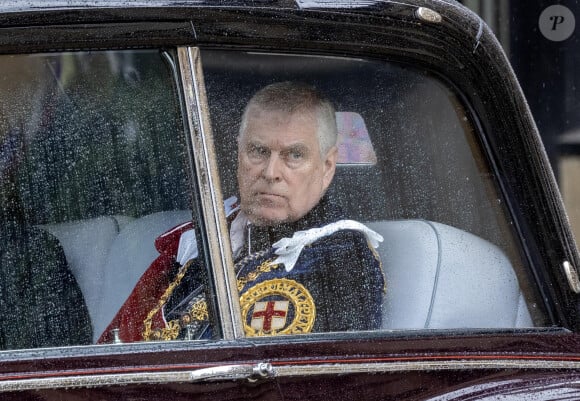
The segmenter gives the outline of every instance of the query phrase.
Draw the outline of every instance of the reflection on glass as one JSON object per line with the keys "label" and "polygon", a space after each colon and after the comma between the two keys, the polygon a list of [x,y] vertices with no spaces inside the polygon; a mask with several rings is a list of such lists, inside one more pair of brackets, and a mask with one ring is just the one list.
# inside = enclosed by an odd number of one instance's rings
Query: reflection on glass
{"label": "reflection on glass", "polygon": [[[153,246],[156,236],[184,219],[190,219],[188,185],[186,180],[182,125],[170,72],[158,51],[121,51],[35,55],[0,56],[0,211],[0,263],[3,279],[0,285],[0,315],[5,320],[0,328],[0,349],[10,349],[94,343],[126,298],[141,274],[159,254]],[[178,217],[171,215],[172,211],[182,211]]]}

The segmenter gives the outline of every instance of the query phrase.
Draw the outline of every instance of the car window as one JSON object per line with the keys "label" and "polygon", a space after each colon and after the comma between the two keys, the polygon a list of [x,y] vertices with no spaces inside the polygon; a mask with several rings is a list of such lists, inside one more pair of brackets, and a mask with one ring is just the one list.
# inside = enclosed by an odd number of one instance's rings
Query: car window
{"label": "car window", "polygon": [[[181,281],[181,288],[198,288],[202,283],[181,278],[170,239],[176,226],[180,233],[189,231],[187,248],[179,249],[182,260],[196,259],[188,268],[204,269],[203,248],[192,211],[193,187],[188,178],[188,158],[179,99],[171,69],[161,52],[154,50],[131,50],[0,56],[0,219],[1,257],[0,313],[5,322],[0,329],[0,349],[10,349],[131,341],[145,333],[148,339],[171,339],[188,333],[198,337],[203,328],[188,327],[185,315],[190,316],[194,305],[207,321],[208,307],[201,300],[204,291],[199,291],[183,306],[163,286]],[[171,330],[162,330],[159,318],[173,324]],[[159,303],[159,297],[165,293],[165,303]]]}
{"label": "car window", "polygon": [[[533,327],[547,325],[544,309],[514,230],[513,223],[500,188],[501,177],[495,175],[472,116],[452,87],[429,72],[403,64],[359,59],[209,50],[202,50],[202,62],[223,194],[235,207],[228,221],[234,266],[237,276],[243,327],[247,336],[362,330],[489,328]],[[317,180],[318,169],[300,176],[297,159],[309,159],[292,144],[304,140],[311,118],[322,126],[322,105],[295,105],[296,86],[313,88],[334,105],[338,129],[339,156],[329,188],[293,215],[291,202],[304,203],[303,189]],[[325,158],[320,155],[322,172]]]}

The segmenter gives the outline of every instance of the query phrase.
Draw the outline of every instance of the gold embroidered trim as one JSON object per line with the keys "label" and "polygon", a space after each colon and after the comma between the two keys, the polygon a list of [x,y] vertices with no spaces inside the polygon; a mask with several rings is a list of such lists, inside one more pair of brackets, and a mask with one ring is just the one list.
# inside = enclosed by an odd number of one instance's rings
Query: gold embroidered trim
{"label": "gold embroidered trim", "polygon": [[242,290],[247,283],[254,281],[263,273],[266,273],[278,268],[282,265],[280,264],[272,264],[273,259],[270,259],[263,262],[253,271],[247,274],[246,277],[241,277],[237,279],[237,286],[238,292],[242,291]]}
{"label": "gold embroidered trim", "polygon": [[[208,310],[207,303],[204,299],[200,299],[192,305],[191,309],[187,315],[192,320],[203,321],[209,319],[209,315]],[[185,323],[189,324],[190,322]]]}
{"label": "gold embroidered trim", "polygon": [[[142,335],[144,341],[175,340],[183,328],[194,322],[208,321],[209,317],[208,307],[205,298],[202,298],[193,304],[188,313],[184,314],[180,319],[175,319],[167,322],[166,327],[158,329],[152,329],[152,319],[163,307],[166,303],[187,272],[188,268],[192,264],[194,260],[190,260],[180,268],[176,276],[159,300],[157,304],[148,314],[143,323],[144,327]],[[237,284],[238,292],[242,290],[246,284],[256,280],[261,274],[269,272],[281,266],[280,264],[272,265],[273,258],[261,263],[256,269],[245,276],[237,279]],[[266,252],[258,252],[246,257],[237,264],[242,266],[250,261],[263,256]]]}
{"label": "gold embroidered trim", "polygon": [[176,287],[179,285],[194,260],[192,259],[185,263],[179,270],[174,280],[173,280],[160,298],[157,304],[148,314],[143,322],[144,328],[142,334],[144,341],[169,340],[173,340],[177,338],[182,328],[194,321],[202,321],[207,320],[209,315],[206,300],[202,298],[193,304],[189,312],[179,319],[175,319],[168,322],[165,328],[152,330],[152,319],[161,309],[166,303]]}

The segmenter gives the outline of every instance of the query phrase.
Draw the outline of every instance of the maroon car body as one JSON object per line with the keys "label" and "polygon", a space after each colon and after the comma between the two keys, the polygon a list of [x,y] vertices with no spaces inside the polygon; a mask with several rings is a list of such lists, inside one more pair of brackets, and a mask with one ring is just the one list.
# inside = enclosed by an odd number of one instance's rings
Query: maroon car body
{"label": "maroon car body", "polygon": [[[345,1],[121,1],[18,1],[0,5],[0,63],[35,54],[54,69],[61,90],[76,107],[83,107],[69,89],[71,59],[75,57],[75,72],[91,69],[91,57],[106,52],[134,52],[118,67],[129,88],[147,80],[146,72],[130,69],[152,49],[167,61],[175,92],[174,102],[183,126],[170,128],[184,133],[188,176],[195,189],[190,192],[193,214],[201,226],[204,251],[215,292],[212,308],[218,330],[212,340],[152,342],[10,349],[0,352],[0,399],[15,400],[235,400],[239,399],[290,400],[373,400],[572,399],[580,397],[579,284],[576,269],[580,261],[552,173],[524,96],[502,50],[488,27],[474,14],[451,0]],[[368,73],[367,65],[381,72],[381,62],[396,66],[384,76],[406,78],[405,67],[440,83],[450,95],[459,120],[471,126],[465,132],[481,176],[490,183],[485,191],[498,205],[507,239],[496,242],[519,265],[534,325],[495,326],[491,325],[396,327],[370,332],[323,333],[259,338],[244,337],[236,296],[231,296],[232,262],[223,243],[225,219],[221,210],[222,194],[233,192],[227,184],[230,167],[222,167],[219,155],[231,151],[234,142],[220,138],[219,120],[239,104],[232,101],[254,77],[258,82],[324,72],[321,86],[356,88],[340,99],[342,110],[356,110],[345,98],[369,95],[373,83],[348,84]],[[433,205],[423,200],[402,200],[401,213],[393,212],[391,219],[438,219],[429,213]],[[483,206],[467,199],[466,192],[441,189],[448,208],[474,213]],[[120,214],[113,209],[65,219],[37,220],[37,226]],[[418,78],[408,86],[392,86],[384,93],[411,93],[422,86],[430,94],[434,87]],[[413,103],[420,106],[417,116],[424,116],[436,106],[394,100],[391,111],[400,114]],[[373,98],[365,104],[373,113],[361,112],[373,138],[373,117],[382,113]],[[452,287],[467,286],[466,292],[476,292],[485,279],[459,280]],[[41,126],[58,125],[53,113],[43,106]],[[252,61],[255,54],[289,57],[283,62]],[[424,123],[441,132],[437,119],[449,115],[442,112]],[[490,218],[484,214],[468,224],[482,228]],[[374,149],[379,159],[388,151],[375,141]],[[355,175],[360,180],[374,180],[373,172]],[[394,166],[389,175],[410,180]],[[397,192],[396,181],[388,181],[388,193]],[[431,174],[421,165],[413,177]],[[470,265],[483,264],[473,250]],[[444,139],[431,138],[428,147],[433,148]],[[411,125],[418,119],[405,116],[400,120]],[[4,83],[2,97],[12,96]],[[151,211],[180,209],[169,205]],[[101,114],[94,125],[106,125]],[[57,63],[49,57],[65,54]],[[73,153],[62,152],[64,162]],[[62,183],[71,178],[63,171]],[[118,105],[132,102],[127,96]],[[444,157],[460,157],[447,151]],[[387,274],[387,293],[392,288]],[[43,80],[31,80],[36,87]],[[86,128],[81,135],[92,136]]]}

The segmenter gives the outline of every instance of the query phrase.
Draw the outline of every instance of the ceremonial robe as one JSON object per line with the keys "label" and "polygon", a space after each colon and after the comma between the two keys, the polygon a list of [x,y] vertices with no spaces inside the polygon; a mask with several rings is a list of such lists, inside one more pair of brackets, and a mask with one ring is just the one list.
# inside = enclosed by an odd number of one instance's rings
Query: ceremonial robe
{"label": "ceremonial robe", "polygon": [[[245,332],[247,336],[378,329],[381,324],[381,306],[385,283],[379,258],[369,241],[368,230],[341,228],[344,220],[338,208],[325,196],[307,215],[295,222],[268,227],[244,225],[240,243],[233,238],[241,233],[232,233],[232,240],[234,244],[235,267]],[[157,247],[162,254],[140,280],[136,288],[99,341],[111,341],[111,329],[119,328],[120,340],[127,341],[210,337],[212,332],[203,283],[203,267],[198,258],[178,261],[179,247],[184,245],[183,234],[194,227],[190,223],[164,233],[165,248]],[[309,238],[300,249],[294,262],[278,263],[281,251],[275,244],[286,241],[290,243],[302,234]],[[324,229],[331,226],[336,227],[332,232],[324,233]],[[317,229],[323,233],[312,236]],[[354,227],[363,226],[355,222]]]}

